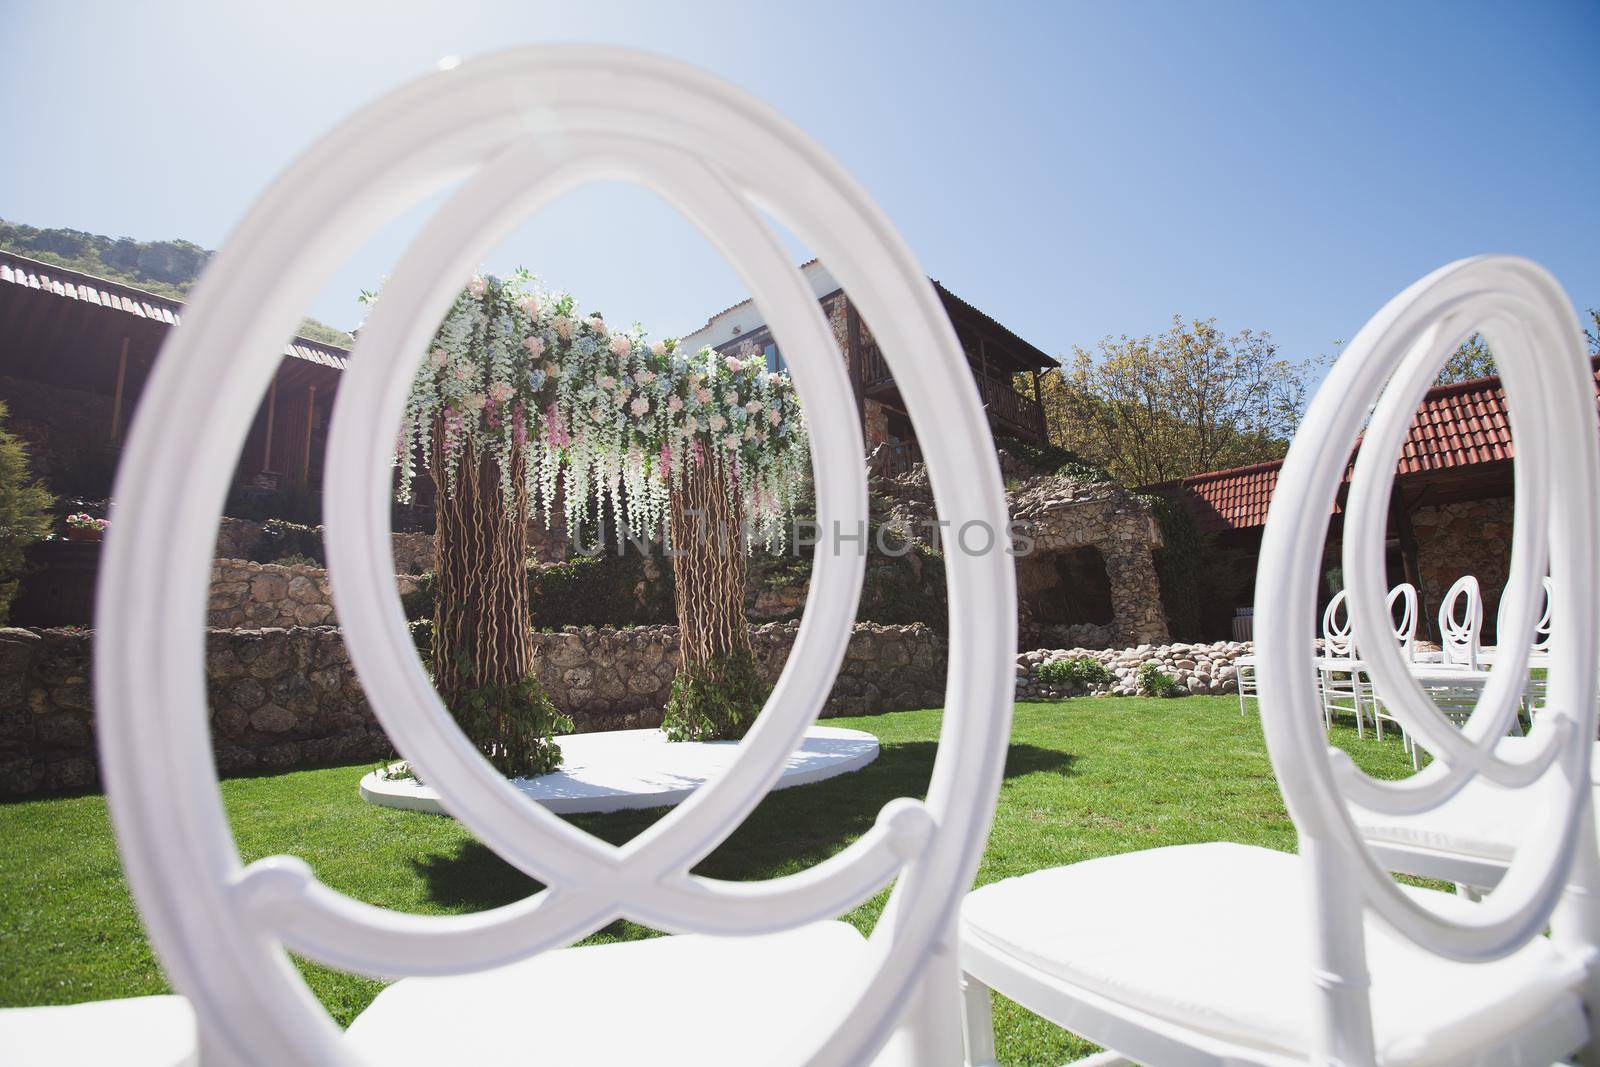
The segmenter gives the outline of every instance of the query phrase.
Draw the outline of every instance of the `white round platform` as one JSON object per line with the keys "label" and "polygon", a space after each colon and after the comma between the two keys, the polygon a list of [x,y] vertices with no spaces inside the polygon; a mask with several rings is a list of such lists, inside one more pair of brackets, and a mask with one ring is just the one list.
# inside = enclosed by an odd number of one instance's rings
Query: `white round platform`
{"label": "white round platform", "polygon": [[[556,738],[564,756],[563,769],[551,774],[513,780],[513,784],[530,798],[559,814],[595,813],[676,805],[733,762],[739,742],[669,742],[657,728],[577,734]],[[813,725],[801,747],[791,755],[774,790],[810,783],[859,770],[879,756],[878,738],[862,731]],[[435,790],[415,779],[385,780],[375,770],[361,778],[361,796],[372,804],[448,815]]]}

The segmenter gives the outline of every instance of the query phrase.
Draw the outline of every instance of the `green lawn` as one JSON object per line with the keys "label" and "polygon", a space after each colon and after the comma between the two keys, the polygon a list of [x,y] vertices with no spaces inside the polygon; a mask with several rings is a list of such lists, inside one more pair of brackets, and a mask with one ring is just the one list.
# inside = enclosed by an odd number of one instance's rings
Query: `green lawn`
{"label": "green lawn", "polygon": [[[1018,705],[998,817],[977,879],[980,883],[1087,858],[1167,844],[1225,839],[1289,850],[1295,839],[1274,783],[1258,720],[1241,717],[1233,697],[1190,697],[1173,700],[1100,698]],[[102,797],[89,795],[0,803],[0,1006],[59,1003],[160,992],[166,988],[125,889]],[[448,818],[370,807],[360,800],[355,786],[366,765],[226,780],[221,786],[245,860],[288,851],[309,861],[326,884],[370,903],[420,913],[466,912],[503,904],[526,894],[532,885]],[[868,827],[887,799],[923,793],[934,756],[940,712],[929,710],[829,721],[870,731],[885,745],[878,761],[858,774],[774,794],[698,870],[730,879],[759,879],[795,871],[838,851]],[[1009,1064],[1062,1063],[1089,1048],[1006,1001],[995,1005],[1001,1056]],[[380,983],[304,963],[309,982],[336,1018],[347,1023],[381,988]],[[1372,773],[1397,777],[1411,769],[1397,738],[1380,743],[1340,727],[1332,738]],[[613,842],[624,841],[659,817],[660,811],[575,818],[575,823]],[[643,928],[620,922],[597,935],[596,941],[644,936]],[[846,917],[868,930],[882,904],[881,896]]]}

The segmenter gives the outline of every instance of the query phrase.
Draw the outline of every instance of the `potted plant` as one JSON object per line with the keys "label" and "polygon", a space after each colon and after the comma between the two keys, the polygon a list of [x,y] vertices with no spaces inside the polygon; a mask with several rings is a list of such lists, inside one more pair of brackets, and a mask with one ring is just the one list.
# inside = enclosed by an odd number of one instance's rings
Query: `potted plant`
{"label": "potted plant", "polygon": [[100,541],[109,524],[108,520],[94,517],[82,512],[67,516],[65,522],[68,539],[83,541]]}

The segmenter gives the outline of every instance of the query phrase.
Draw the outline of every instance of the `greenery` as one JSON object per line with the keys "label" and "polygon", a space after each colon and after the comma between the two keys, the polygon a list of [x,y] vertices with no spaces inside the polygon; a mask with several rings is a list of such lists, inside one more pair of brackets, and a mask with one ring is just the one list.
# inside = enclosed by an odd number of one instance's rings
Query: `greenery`
{"label": "greenery", "polygon": [[1065,659],[1048,661],[1035,668],[1035,674],[1038,679],[1050,684],[1070,686],[1077,688],[1087,688],[1098,685],[1110,685],[1115,679],[1110,669],[1097,660],[1089,657],[1073,657]]}
{"label": "greenery", "polygon": [[325,566],[325,550],[320,527],[273,517],[263,524],[261,537],[252,554],[257,562],[303,562],[320,567]]}
{"label": "greenery", "polygon": [[1021,460],[1041,473],[1064,475],[1080,483],[1101,483],[1115,480],[1112,474],[1103,467],[1090,462],[1071,450],[1052,443],[1044,443],[1018,438],[1001,436],[995,439],[997,448]]}
{"label": "greenery", "polygon": [[[1436,385],[1449,384],[1498,374],[1498,370],[1487,342],[1480,334],[1473,334],[1450,357],[1436,380]],[[1591,357],[1600,357],[1600,309],[1588,308],[1583,316],[1586,320],[1585,334],[1590,350]]]}
{"label": "greenery", "polygon": [[6,622],[25,567],[25,555],[27,547],[49,535],[53,522],[51,509],[55,502],[51,493],[33,477],[26,446],[4,427],[9,413],[6,405],[0,401],[0,623]]}
{"label": "greenery", "polygon": [[1047,373],[1041,383],[1051,441],[1108,470],[1126,486],[1146,485],[1207,471],[1281,458],[1299,420],[1307,396],[1310,367],[1281,358],[1269,334],[1247,330],[1229,337],[1216,328],[1214,319],[1186,322],[1174,315],[1172,327],[1157,336],[1104,338],[1093,352],[1076,347],[1073,365]]}
{"label": "greenery", "polygon": [[[39,228],[0,219],[0,248],[92,276],[128,285],[159,296],[180,300],[186,296],[212,252],[186,240],[142,242],[127,237],[115,238],[64,228]],[[308,318],[298,327],[301,337],[347,349],[354,343],[350,334]]]}
{"label": "greenery", "polygon": [[[1222,839],[1292,851],[1296,840],[1273,779],[1256,716],[1240,717],[1233,697],[1191,697],[1164,703],[1106,697],[1017,705],[996,820],[976,880],[983,884],[1053,866],[1145,848]],[[0,865],[0,1004],[7,1006],[69,1002],[159,993],[167,988],[127,892],[102,796],[90,795],[0,803],[0,835],[7,843],[7,861]],[[367,805],[357,796],[357,781],[370,764],[228,779],[220,786],[243,861],[290,852],[308,861],[329,887],[374,905],[420,914],[464,914],[509,904],[534,890],[533,882],[494,855],[453,819]],[[876,734],[884,745],[879,760],[857,773],[772,794],[694,871],[703,876],[744,881],[794,874],[843,849],[871,827],[882,805],[896,796],[922,796],[927,787],[941,721],[938,710],[828,720]],[[1000,997],[994,1012],[1002,1063],[1026,1065],[1058,1064],[1087,1054],[1091,1047]],[[384,984],[296,959],[313,991],[340,1023],[349,1024]],[[1399,738],[1357,740],[1353,726],[1335,724],[1331,742],[1349,752],[1366,771],[1391,779],[1410,772]],[[649,827],[662,811],[572,817],[573,824],[619,846]],[[585,943],[607,943],[651,936],[650,930],[624,920],[602,929]],[[887,897],[884,891],[843,918],[870,931]]]}
{"label": "greenery", "polygon": [[1208,546],[1196,526],[1191,511],[1180,501],[1158,492],[1138,496],[1150,509],[1161,532],[1164,545],[1152,553],[1159,584],[1162,607],[1168,621],[1170,636],[1178,641],[1196,641],[1203,636],[1202,608],[1204,579],[1209,572],[1206,566]]}
{"label": "greenery", "polygon": [[[463,688],[452,703],[450,711],[466,736],[472,739],[497,770],[509,777],[530,777],[548,773],[560,768],[561,750],[551,739],[554,734],[569,733],[575,728],[572,720],[557,709],[534,674],[530,673],[514,683]],[[461,676],[470,678],[473,669],[469,660],[457,664]]]}
{"label": "greenery", "polygon": [[1176,680],[1162,670],[1153,662],[1145,662],[1138,670],[1138,686],[1141,694],[1149,697],[1164,698],[1180,695],[1181,690]]}
{"label": "greenery", "polygon": [[720,653],[704,663],[688,663],[673,679],[661,729],[670,741],[705,741],[742,738],[753,723],[765,700],[767,690],[755,654],[744,649]]}

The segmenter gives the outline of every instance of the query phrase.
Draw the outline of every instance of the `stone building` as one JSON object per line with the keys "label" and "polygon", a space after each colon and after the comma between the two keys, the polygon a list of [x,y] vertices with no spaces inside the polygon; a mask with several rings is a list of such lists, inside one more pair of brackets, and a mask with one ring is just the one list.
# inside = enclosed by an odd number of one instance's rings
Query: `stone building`
{"label": "stone building", "polygon": [[[1434,387],[1425,395],[1402,450],[1390,503],[1387,549],[1390,584],[1408,580],[1418,588],[1422,608],[1418,631],[1436,640],[1436,617],[1443,594],[1464,573],[1478,577],[1484,596],[1486,639],[1493,642],[1496,609],[1508,573],[1513,492],[1514,445],[1503,390],[1497,376]],[[1275,462],[1201,474],[1145,488],[1182,501],[1208,545],[1203,633],[1211,639],[1231,636],[1233,613],[1254,603],[1256,565],[1267,512],[1282,464]],[[1325,554],[1323,592],[1324,600],[1342,585],[1342,517],[1336,504]]]}

